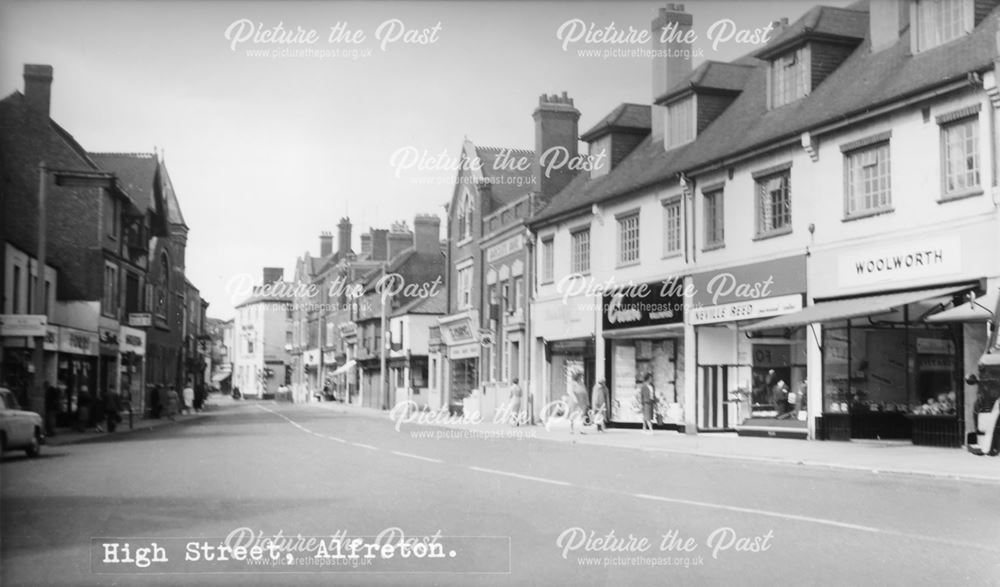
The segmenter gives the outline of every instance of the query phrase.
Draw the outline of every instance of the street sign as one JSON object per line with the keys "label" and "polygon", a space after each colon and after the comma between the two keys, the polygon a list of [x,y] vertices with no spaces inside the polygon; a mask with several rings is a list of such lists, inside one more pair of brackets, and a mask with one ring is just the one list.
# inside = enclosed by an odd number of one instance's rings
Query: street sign
{"label": "street sign", "polygon": [[0,336],[23,337],[34,337],[46,335],[47,320],[47,315],[40,315],[0,314]]}
{"label": "street sign", "polygon": [[148,327],[152,325],[152,315],[149,313],[130,313],[128,316],[129,325],[133,327]]}

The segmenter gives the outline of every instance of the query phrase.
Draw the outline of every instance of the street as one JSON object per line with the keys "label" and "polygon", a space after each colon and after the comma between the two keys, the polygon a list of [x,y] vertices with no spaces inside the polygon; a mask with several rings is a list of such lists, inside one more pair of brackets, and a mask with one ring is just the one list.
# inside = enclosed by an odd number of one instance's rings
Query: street
{"label": "street", "polygon": [[[186,422],[111,436],[81,444],[47,447],[36,461],[10,452],[2,464],[2,581],[4,585],[348,584],[509,585],[714,584],[996,584],[1000,579],[1000,518],[995,485],[888,476],[660,454],[531,439],[531,428],[512,430],[512,438],[471,438],[457,430],[404,424],[397,432],[390,418],[343,413],[321,407],[259,402],[227,403]],[[292,566],[283,553],[275,565],[213,566],[185,559],[185,543],[217,543],[239,527],[270,537],[374,536],[393,527],[411,537],[438,535],[445,548],[459,547],[457,556],[443,561],[413,559],[395,566]],[[166,561],[141,568],[132,563],[102,564],[107,542],[166,545]]]}

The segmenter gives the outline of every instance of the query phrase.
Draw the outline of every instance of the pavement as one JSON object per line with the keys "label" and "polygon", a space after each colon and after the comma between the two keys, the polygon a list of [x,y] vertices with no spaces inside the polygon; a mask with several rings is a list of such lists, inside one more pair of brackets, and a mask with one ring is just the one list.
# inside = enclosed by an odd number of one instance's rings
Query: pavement
{"label": "pavement", "polygon": [[[994,485],[927,478],[921,480],[818,467],[790,466],[603,445],[534,439],[538,430],[477,430],[403,425],[398,432],[386,415],[264,401],[222,402],[194,418],[79,443],[46,447],[38,459],[11,452],[0,465],[0,585],[199,585],[547,585],[993,585],[1000,579],[1000,516]],[[311,553],[306,537],[386,535],[412,538],[438,536],[450,553],[443,558],[399,560],[375,556],[370,566],[327,565]],[[264,565],[198,558],[198,553],[231,537],[272,537],[287,550]],[[165,551],[155,562],[138,550],[155,545]],[[660,443],[657,435],[642,442]]]}
{"label": "pavement", "polygon": [[[567,422],[556,421],[547,428],[541,425],[518,427],[487,422],[477,424],[444,422],[435,425],[444,427],[478,431],[486,435],[508,434],[522,429],[536,439],[590,446],[613,447],[723,459],[868,472],[874,474],[915,476],[1000,484],[1000,457],[976,456],[964,449],[915,446],[908,441],[853,440],[849,441],[809,441],[797,439],[741,437],[733,433],[706,433],[691,435],[670,431],[656,431],[651,435],[645,435],[635,429],[611,428],[602,433],[586,426],[584,434],[570,434]],[[386,411],[334,403],[319,402],[304,404],[311,407],[375,418],[389,418]],[[419,425],[405,422],[406,428]]]}

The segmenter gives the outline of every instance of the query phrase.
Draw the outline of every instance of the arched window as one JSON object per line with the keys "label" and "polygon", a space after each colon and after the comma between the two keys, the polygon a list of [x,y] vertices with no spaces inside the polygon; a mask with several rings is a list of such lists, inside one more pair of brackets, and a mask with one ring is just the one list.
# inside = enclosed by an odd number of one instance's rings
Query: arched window
{"label": "arched window", "polygon": [[459,239],[471,238],[472,234],[473,216],[472,199],[469,193],[465,192],[459,207],[458,213],[459,231]]}

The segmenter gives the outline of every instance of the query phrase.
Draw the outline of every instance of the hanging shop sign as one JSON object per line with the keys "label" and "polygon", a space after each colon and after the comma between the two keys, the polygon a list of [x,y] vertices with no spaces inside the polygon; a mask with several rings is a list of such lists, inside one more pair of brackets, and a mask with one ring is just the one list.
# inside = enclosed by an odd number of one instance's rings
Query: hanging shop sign
{"label": "hanging shop sign", "polygon": [[119,333],[120,349],[121,353],[132,353],[139,356],[144,356],[146,348],[146,335],[145,331],[126,326],[122,326]]}
{"label": "hanging shop sign", "polygon": [[602,296],[602,322],[604,331],[618,330],[628,328],[679,324],[684,322],[684,283],[682,278],[671,278],[665,280],[635,285],[623,286]]}
{"label": "hanging shop sign", "polygon": [[800,310],[803,306],[803,297],[806,290],[806,256],[800,255],[701,273],[692,276],[692,294],[690,312],[690,322],[696,325],[747,320],[775,316]]}
{"label": "hanging shop sign", "polygon": [[100,349],[102,353],[111,353],[118,354],[120,342],[119,335],[119,329],[112,329],[103,327],[99,327],[99,337]]}
{"label": "hanging shop sign", "polygon": [[148,327],[152,325],[152,313],[130,313],[128,316],[128,322],[131,327]]}

